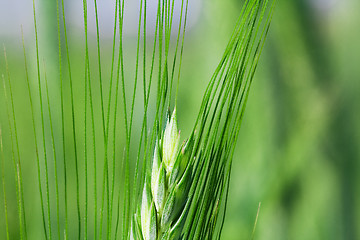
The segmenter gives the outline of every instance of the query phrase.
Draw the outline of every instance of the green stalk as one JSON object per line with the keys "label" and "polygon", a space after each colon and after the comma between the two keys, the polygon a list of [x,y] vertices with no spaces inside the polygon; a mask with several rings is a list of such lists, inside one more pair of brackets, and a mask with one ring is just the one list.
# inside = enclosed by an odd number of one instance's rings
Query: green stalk
{"label": "green stalk", "polygon": [[[92,125],[92,134],[93,146],[94,162],[96,162],[96,149],[95,132],[95,128],[93,102],[93,96],[91,83],[90,66],[89,59],[88,44],[87,21],[87,1],[85,0],[83,2],[84,17],[85,39],[85,109],[84,120],[85,128],[84,133],[85,145],[84,149],[85,153],[85,231],[85,239],[87,239],[88,217],[88,170],[87,172],[88,167],[87,154],[87,146],[86,142],[87,142],[86,135],[87,129],[86,131],[87,125],[86,127],[87,117],[87,83],[89,90],[90,106],[90,110]],[[104,120],[103,125],[104,134],[105,136]],[[101,94],[102,96],[102,89]],[[103,111],[103,104],[102,109]]]}
{"label": "green stalk", "polygon": [[[64,126],[65,122],[64,115],[64,101],[63,84],[62,67],[61,44],[60,23],[59,2],[60,1],[56,0],[57,21],[58,39],[58,53],[59,67],[60,89],[61,112],[61,122],[62,142],[63,156],[64,162],[66,161],[65,142],[65,131]],[[53,141],[55,168],[55,173],[56,195],[57,217],[57,223],[58,237],[60,240],[60,229],[59,208],[59,196],[58,185],[57,168],[56,155],[55,151],[54,140]],[[49,107],[49,112],[50,120],[51,122],[50,106]],[[64,172],[65,177],[66,176],[66,172]],[[66,167],[64,170],[66,171]],[[48,96],[48,91],[47,94]]]}
{"label": "green stalk", "polygon": [[42,98],[40,70],[39,55],[38,38],[37,29],[36,14],[35,5],[35,1],[33,0],[33,11],[34,21],[35,37],[36,49],[37,69],[38,83],[39,97],[41,116],[42,131],[43,149],[44,153],[45,171],[45,179],[46,199],[47,209],[48,225],[48,229],[49,233],[48,236],[50,240],[52,239],[51,220],[50,215],[51,217],[50,205],[49,186],[49,182],[47,160],[45,133],[44,118],[43,107]]}
{"label": "green stalk", "polygon": [[18,164],[17,162],[18,170],[18,177],[20,193],[21,207],[21,211],[23,211],[22,216],[23,214],[23,223],[25,239],[27,239],[26,217],[24,201],[23,186],[22,178],[21,163],[20,151],[19,147],[18,136],[16,120],[15,111],[15,110],[12,87],[11,83],[10,74],[8,63],[5,46],[4,47],[4,53],[6,68],[8,82],[9,86],[12,114],[14,126],[14,130],[15,138],[16,148],[18,159]]}
{"label": "green stalk", "polygon": [[3,84],[4,90],[5,99],[7,108],[7,112],[9,128],[10,131],[12,155],[13,165],[15,173],[14,175],[15,179],[17,203],[18,217],[19,218],[20,238],[23,239],[23,229],[22,216],[22,212],[21,197],[20,188],[17,176],[18,171],[17,170],[17,164],[15,158],[15,154],[14,147],[15,149],[14,143],[14,139],[12,127],[11,122],[11,118],[9,106],[9,102],[7,94],[4,75],[2,75]]}
{"label": "green stalk", "polygon": [[51,109],[49,95],[48,82],[46,74],[46,69],[44,65],[44,70],[45,78],[44,76],[46,88],[46,95],[48,108],[49,116],[50,127],[51,135],[51,141],[53,154],[54,164],[54,172],[55,182],[56,200],[57,218],[57,222],[58,236],[60,240],[60,226],[59,221],[60,223],[59,212],[59,190],[58,185],[57,166],[57,162],[56,151],[54,135],[52,119],[51,114]]}
{"label": "green stalk", "polygon": [[[152,56],[151,66],[150,70],[149,83],[147,90],[146,91],[145,73],[146,75],[145,63],[146,61],[145,56],[146,56],[144,51],[144,64],[143,62],[144,69],[143,75],[144,97],[144,114],[142,122],[142,126],[140,138],[140,142],[138,150],[137,159],[135,169],[134,184],[133,195],[132,195],[136,203],[138,200],[138,195],[139,195],[137,186],[139,185],[138,182],[140,156],[142,145],[142,141],[144,137],[144,149],[143,162],[146,161],[148,141],[147,132],[147,114],[148,110],[151,87],[153,78],[153,74],[155,61],[155,56],[157,41],[159,22],[159,16],[157,13],[157,18],[156,22],[154,42]],[[144,36],[144,49],[146,48],[146,39]],[[144,26],[146,26],[146,17],[144,17]],[[143,14],[146,15],[146,7]],[[146,31],[144,28],[144,35]],[[145,5],[146,5],[146,0],[145,1]]]}
{"label": "green stalk", "polygon": [[[107,160],[107,140],[105,122],[104,103],[103,90],[103,86],[101,68],[101,59],[100,42],[99,21],[98,17],[97,2],[98,1],[94,0],[95,13],[96,25],[97,43],[98,61],[99,77],[100,97],[101,105],[102,125],[104,139],[104,143],[105,157]],[[107,210],[108,222],[107,227],[108,231],[108,239],[109,237],[109,226],[111,221],[110,214],[109,200],[107,202],[108,205]],[[106,168],[109,167],[105,163]],[[108,196],[107,199],[109,199],[110,198]]]}
{"label": "green stalk", "polygon": [[[114,65],[115,51],[115,45],[117,28],[118,8],[119,4],[119,0],[116,0],[115,4],[114,23],[113,37],[112,54],[111,64],[110,77],[109,94],[107,113],[107,118],[106,129],[104,138],[105,144],[106,142],[105,149],[105,160],[106,164],[104,164],[104,168],[108,169],[108,156],[109,126],[110,119],[111,101],[112,94],[113,76]],[[110,219],[112,222],[113,212],[114,193],[115,179],[115,167],[116,169],[115,160],[115,134],[116,130],[115,126],[114,126],[113,133],[113,158],[112,165],[113,169],[112,176],[112,182],[111,193],[110,214],[111,214]],[[116,113],[116,109],[114,109],[114,124],[115,125],[117,117]],[[111,230],[112,224],[110,224],[110,228],[109,231],[111,235]],[[116,232],[115,235],[116,237]]]}
{"label": "green stalk", "polygon": [[1,160],[2,171],[2,175],[3,191],[4,203],[5,219],[5,223],[7,240],[9,240],[9,227],[8,218],[7,201],[6,195],[5,178],[5,159],[3,150],[3,146],[1,124],[0,127],[0,147],[2,162]]}
{"label": "green stalk", "polygon": [[[131,209],[130,198],[130,183],[129,179],[130,151],[131,137],[132,129],[133,117],[135,105],[136,92],[138,79],[139,61],[140,57],[140,49],[141,27],[141,22],[143,11],[144,0],[140,0],[140,8],[138,24],[138,29],[137,48],[135,68],[135,75],[133,92],[131,105],[129,129],[126,132],[126,148],[125,152],[126,156],[125,165],[125,192],[126,196],[124,199],[126,208],[124,214],[126,215],[125,220],[127,222],[129,221],[130,207]],[[126,104],[124,86],[124,80],[123,82],[123,97],[124,103],[125,121],[126,121],[125,125],[127,130]],[[124,232],[128,232],[128,224],[126,224]],[[144,35],[144,40],[147,37]],[[144,23],[146,20],[144,16]]]}
{"label": "green stalk", "polygon": [[[92,91],[90,85],[90,72],[88,78],[89,84],[88,82],[89,85],[90,109],[92,128],[92,142],[94,162],[96,162],[97,161],[96,150],[95,129],[94,111],[93,102],[93,98]],[[86,160],[85,165],[85,188],[86,194],[85,192],[86,197],[85,206],[86,211],[85,212],[85,239],[87,239],[87,233],[88,209],[87,211],[88,205],[88,178],[87,174],[88,164]],[[89,70],[89,66],[88,64],[88,68]]]}
{"label": "green stalk", "polygon": [[[96,162],[96,149],[95,132],[95,128],[93,102],[93,96],[91,83],[90,66],[89,60],[88,43],[87,20],[87,1],[85,0],[83,2],[84,19],[85,39],[85,105],[84,110],[85,108],[84,121],[85,127],[84,131],[85,147],[84,146],[85,156],[85,239],[87,239],[88,217],[88,174],[87,147],[86,132],[87,132],[86,128],[87,128],[86,124],[87,120],[87,84],[89,89],[90,107],[90,111],[92,123],[92,134],[93,146],[94,162]],[[103,129],[105,129],[104,126],[104,120],[103,123]],[[102,96],[102,89],[101,94]],[[102,107],[103,110],[103,104]]]}
{"label": "green stalk", "polygon": [[[72,80],[72,76],[70,59],[68,43],[67,32],[65,14],[64,4],[64,0],[61,1],[62,9],[63,24],[64,30],[65,46],[68,65],[69,79],[70,88],[71,102],[71,106],[72,128],[72,132],[74,147],[74,154],[76,166],[77,166],[78,158],[77,150],[76,131],[75,132],[76,126],[75,118],[74,101],[73,84]],[[64,208],[65,215],[65,239],[68,239],[68,211],[67,184],[67,165],[64,157],[64,183],[65,191],[64,189],[65,209]],[[78,180],[78,171],[76,171],[76,177]]]}
{"label": "green stalk", "polygon": [[34,106],[31,94],[31,91],[29,77],[27,65],[27,60],[25,48],[24,37],[22,28],[21,27],[22,36],[22,40],[24,56],[25,72],[26,76],[26,80],[29,98],[32,122],[33,129],[35,149],[36,154],[37,172],[38,181],[39,193],[40,201],[42,216],[43,227],[45,238],[47,240],[46,224],[44,208],[43,197],[41,179],[40,158],[39,155],[38,143],[35,124],[35,121]]}

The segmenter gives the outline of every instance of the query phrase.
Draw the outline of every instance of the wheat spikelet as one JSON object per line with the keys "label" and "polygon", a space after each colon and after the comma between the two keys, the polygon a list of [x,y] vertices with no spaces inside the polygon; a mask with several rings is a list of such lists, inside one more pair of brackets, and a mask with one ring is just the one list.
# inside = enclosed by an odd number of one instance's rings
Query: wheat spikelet
{"label": "wheat spikelet", "polygon": [[130,235],[131,239],[142,239],[146,240],[155,239],[178,239],[180,236],[184,217],[186,214],[185,206],[190,185],[191,185],[191,165],[189,160],[193,145],[193,137],[186,141],[179,150],[179,142],[180,134],[177,127],[176,108],[170,117],[169,117],[162,137],[156,141],[153,157],[151,176],[146,177],[142,196],[142,200],[139,213],[140,215],[135,214],[132,223],[132,227]]}

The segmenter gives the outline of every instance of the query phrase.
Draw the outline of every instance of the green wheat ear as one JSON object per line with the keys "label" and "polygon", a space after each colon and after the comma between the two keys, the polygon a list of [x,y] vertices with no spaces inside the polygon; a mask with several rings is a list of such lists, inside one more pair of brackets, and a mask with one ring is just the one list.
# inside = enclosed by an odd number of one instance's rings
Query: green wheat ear
{"label": "green wheat ear", "polygon": [[[158,0],[153,47],[147,41],[147,10],[148,0],[140,0],[140,6],[136,60],[133,77],[128,76],[127,61],[123,31],[125,10],[125,0],[115,0],[114,32],[111,69],[107,105],[103,93],[102,71],[99,30],[96,0],[94,2],[96,22],[99,78],[94,77],[95,70],[90,67],[91,50],[88,41],[88,19],[87,0],[83,0],[85,47],[84,61],[76,64],[84,64],[83,86],[84,100],[75,94],[75,73],[72,68],[65,17],[64,0],[56,1],[57,8],[60,92],[60,109],[51,103],[45,71],[40,69],[40,54],[37,28],[35,0],[33,0],[33,10],[35,37],[36,81],[34,87],[29,83],[25,47],[23,42],[25,68],[35,145],[39,206],[42,218],[41,229],[34,230],[47,239],[103,239],[122,239],[151,240],[184,239],[220,239],[225,217],[230,178],[232,159],[250,89],[271,21],[275,0],[246,0],[238,21],[220,62],[206,88],[192,132],[188,140],[181,144],[177,121],[176,107],[167,117],[164,130],[159,132],[158,127],[162,123],[175,95],[175,107],[177,102],[189,0],[182,0],[177,35],[173,38],[172,33],[175,27],[175,0]],[[14,183],[15,188],[11,195],[16,196],[16,202],[7,201],[5,187],[6,171],[2,171],[6,231],[7,238],[12,235],[21,239],[28,239],[27,226],[28,212],[25,208],[24,187],[33,184],[30,178],[23,181],[22,175],[23,147],[19,143],[17,107],[13,87],[21,86],[12,82],[6,55],[4,50],[6,76],[2,76],[8,125],[7,136],[0,135],[0,145],[2,170],[7,158],[12,159]],[[123,121],[125,145],[123,158],[117,156],[119,120]],[[140,142],[134,139],[136,118],[134,114],[137,107],[144,110],[141,126]],[[52,116],[59,109],[61,113],[60,121],[62,137],[56,140],[53,131]],[[18,220],[8,223],[7,203],[17,206]],[[9,156],[3,156],[2,137],[9,148]],[[62,156],[63,172],[58,169],[56,156]],[[64,65],[68,66],[68,79],[62,72]],[[50,126],[51,144],[46,133],[46,126]],[[70,107],[65,106],[65,96],[70,96]],[[96,115],[101,116],[101,124],[97,126]],[[134,83],[131,95],[127,83]],[[118,111],[121,104],[123,111],[123,120]],[[61,52],[66,54],[66,64],[62,60]],[[66,124],[65,115],[71,116],[71,121]],[[136,163],[131,150],[137,150]],[[65,48],[60,43],[64,32]],[[144,92],[138,91],[141,79]],[[75,180],[74,187],[69,187],[70,180]],[[102,165],[102,175],[96,170]],[[143,104],[136,104],[143,96]],[[55,186],[55,198],[51,190]],[[93,165],[93,176],[89,168]],[[69,142],[66,134],[72,136]],[[135,161],[134,171],[130,169]],[[100,105],[96,102],[98,94]],[[133,185],[129,180],[134,177]],[[78,135],[83,134],[83,141]],[[38,139],[37,132],[42,133]]]}
{"label": "green wheat ear", "polygon": [[149,184],[149,179],[145,179],[140,209],[140,222],[137,218],[137,214],[134,215],[131,232],[131,239],[179,239],[186,213],[185,205],[187,201],[187,197],[191,184],[191,168],[190,154],[194,145],[192,136],[179,150],[179,140],[180,134],[177,127],[176,108],[171,116],[172,117],[168,117],[165,129],[163,133],[156,142],[152,162],[152,169],[150,177],[151,184]]}
{"label": "green wheat ear", "polygon": [[[154,147],[151,172],[145,170],[143,174],[144,182],[142,196],[142,201],[135,203],[135,208],[131,222],[130,239],[136,239],[155,240],[160,239],[212,239],[216,237],[220,239],[225,216],[230,177],[232,159],[252,81],[270,24],[274,5],[274,1],[267,12],[269,0],[247,0],[240,15],[239,20],[222,58],[204,94],[203,101],[190,138],[179,148],[179,142],[180,134],[177,126],[176,107],[171,116],[168,115],[164,131],[157,135],[153,143]],[[161,119],[155,122],[161,123]]]}

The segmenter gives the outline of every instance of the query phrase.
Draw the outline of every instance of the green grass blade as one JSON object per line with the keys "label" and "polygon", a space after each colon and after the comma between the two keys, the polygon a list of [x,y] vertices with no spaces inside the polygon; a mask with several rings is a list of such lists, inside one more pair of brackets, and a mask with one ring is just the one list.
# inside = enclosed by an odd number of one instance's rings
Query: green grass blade
{"label": "green grass blade", "polygon": [[[133,119],[135,104],[137,86],[139,70],[140,52],[141,27],[142,23],[142,17],[144,18],[144,25],[145,27],[146,20],[145,16],[143,17],[143,11],[145,11],[144,0],[140,0],[140,9],[138,23],[138,28],[137,47],[136,54],[135,73],[134,84],[131,104],[130,115],[129,126],[129,130],[127,130],[126,146],[125,175],[125,187],[124,185],[126,195],[125,200],[125,217],[124,219],[126,223],[124,232],[127,234],[129,228],[130,210],[131,206],[130,205],[130,186],[129,177],[130,153],[131,137],[132,133]],[[124,107],[126,104],[125,92],[123,92]],[[124,108],[125,116],[126,116],[126,108]],[[125,121],[127,121],[127,117],[124,118]],[[144,40],[147,37],[144,35]],[[123,87],[124,90],[124,84]],[[127,123],[124,124],[127,125]]]}
{"label": "green grass blade", "polygon": [[35,149],[36,155],[37,173],[39,192],[40,202],[42,217],[43,228],[45,237],[47,240],[46,224],[44,208],[43,193],[41,181],[41,175],[40,162],[38,142],[36,131],[34,108],[33,100],[32,99],[31,90],[28,71],[27,62],[26,51],[25,47],[23,31],[21,27],[22,36],[22,40],[24,56],[24,60],[26,79],[28,93],[29,97],[31,114],[33,130],[34,138]]}
{"label": "green grass blade", "polygon": [[[107,153],[108,149],[107,144],[108,146],[107,136],[107,132],[105,124],[104,100],[103,93],[103,89],[101,61],[100,40],[99,22],[98,13],[97,2],[98,1],[94,0],[95,15],[96,25],[96,40],[97,44],[98,60],[99,80],[100,99],[101,107],[102,125],[104,140],[105,161],[108,162],[107,157],[108,159]],[[107,208],[108,223],[107,226],[108,237],[109,239],[109,234],[111,230],[111,217],[109,204],[109,200],[107,202],[108,207]],[[108,168],[107,164],[105,164],[104,167]],[[110,88],[110,94],[111,92],[111,86]],[[116,4],[116,9],[117,7],[117,2]],[[109,199],[110,198],[108,196],[107,199]],[[93,135],[94,136],[95,132]]]}
{"label": "green grass blade", "polygon": [[255,234],[256,229],[259,215],[261,206],[261,202],[259,202],[259,204],[256,216],[254,225],[252,233],[251,240],[254,240]]}
{"label": "green grass blade", "polygon": [[56,195],[56,204],[57,220],[57,224],[58,236],[60,240],[60,226],[59,221],[60,223],[59,212],[59,188],[57,172],[57,161],[56,150],[54,134],[53,127],[51,112],[51,108],[49,96],[48,82],[46,73],[46,69],[44,65],[44,75],[46,96],[48,108],[49,119],[51,136],[51,142],[53,154],[54,166],[55,189]]}
{"label": "green grass blade", "polygon": [[7,94],[6,92],[5,79],[4,75],[2,75],[3,84],[4,90],[5,99],[7,108],[7,112],[9,128],[10,131],[12,155],[13,165],[15,173],[14,172],[16,190],[17,206],[19,221],[19,230],[20,230],[19,234],[21,239],[23,238],[23,234],[22,215],[22,208],[21,204],[20,187],[18,181],[17,174],[17,164],[15,159],[14,142],[13,130],[12,129],[10,112]]}
{"label": "green grass blade", "polygon": [[[117,70],[115,88],[115,102],[114,106],[113,139],[113,168],[115,168],[114,159],[115,161],[115,140],[117,117],[118,102],[119,92],[119,88],[120,80],[119,82],[120,74],[121,74],[123,78],[123,62],[122,64],[123,58],[123,27],[124,5],[124,1],[118,2],[119,6],[118,9],[119,39],[118,59]],[[120,197],[121,195],[119,190],[118,198],[117,203],[118,201],[116,214],[115,216],[116,220],[115,235],[115,239],[117,236],[119,227],[120,219]],[[114,27],[114,29],[114,35],[116,32]],[[114,178],[113,176],[113,180],[114,182]],[[123,228],[124,230],[124,226],[123,224]],[[121,162],[124,163],[124,161]],[[120,168],[123,169],[125,168]]]}
{"label": "green grass blade", "polygon": [[[106,122],[106,127],[104,139],[106,143],[104,151],[105,151],[105,161],[108,162],[108,141],[109,143],[108,134],[109,130],[110,114],[111,99],[112,91],[114,67],[115,53],[115,46],[117,27],[118,10],[119,0],[116,0],[115,5],[114,30],[113,37],[112,54],[111,61],[110,80],[109,91],[108,108]],[[110,222],[110,227],[108,233],[112,234],[111,233],[112,229],[112,220],[114,212],[113,210],[114,200],[115,177],[116,162],[115,161],[115,126],[114,129],[113,141],[114,145],[113,149],[112,174],[111,187],[110,196],[111,194],[110,200],[111,198],[110,207],[110,216],[109,214]],[[116,115],[114,115],[114,122],[116,122]],[[107,163],[104,167],[108,168]],[[108,234],[108,238],[110,237]]]}
{"label": "green grass blade", "polygon": [[[84,139],[85,143],[84,147],[85,155],[85,221],[84,238],[87,239],[88,235],[88,179],[88,175],[87,142],[86,138],[87,128],[87,97],[89,97],[90,101],[90,111],[92,126],[92,138],[93,148],[94,162],[96,162],[96,146],[95,131],[94,108],[94,101],[92,87],[91,83],[90,66],[89,53],[88,40],[87,17],[87,1],[85,0],[83,2],[85,38],[85,91],[84,122],[85,126],[84,133]],[[104,136],[105,138],[105,133],[104,120],[102,123]],[[101,73],[101,64],[99,61],[99,70]],[[89,96],[87,96],[87,87],[88,85],[89,91]],[[101,108],[103,113],[103,104],[101,100]],[[101,97],[102,99],[102,86],[101,88]],[[103,121],[104,119],[104,114],[102,113]],[[100,76],[100,85],[102,85],[101,80]],[[97,8],[95,2],[96,12],[97,12]],[[99,39],[97,39],[98,45],[99,43]],[[100,55],[100,49],[98,49]],[[96,14],[97,19],[97,13]]]}
{"label": "green grass blade", "polygon": [[[185,32],[187,24],[188,10],[188,0],[186,0],[186,5],[184,21],[184,25],[182,33],[182,40],[180,52],[179,68],[178,72],[176,88],[175,99],[175,106],[177,106],[178,92],[179,87],[180,83],[180,76],[182,63],[184,47],[185,36]],[[174,58],[172,77],[173,77],[174,71],[175,62],[176,58],[176,54]],[[180,20],[179,30],[178,35],[180,35],[180,31],[181,23],[182,23]],[[182,4],[181,15],[182,17],[183,6]],[[177,52],[178,44],[178,42],[176,48],[175,54]],[[181,19],[182,21],[182,18]]]}
{"label": "green grass blade", "polygon": [[[135,168],[134,181],[133,197],[135,200],[135,202],[138,202],[138,197],[140,193],[139,191],[142,185],[142,181],[138,182],[139,175],[140,157],[142,145],[142,141],[144,137],[144,142],[143,167],[143,171],[140,175],[140,179],[143,179],[146,167],[145,168],[146,163],[148,146],[148,142],[147,129],[147,115],[149,104],[149,100],[152,82],[153,82],[154,69],[155,65],[155,57],[157,42],[159,23],[159,14],[157,14],[156,26],[155,27],[153,50],[152,55],[151,66],[150,70],[149,83],[147,89],[145,89],[146,85],[144,81],[143,85],[145,90],[144,95],[144,114],[142,122],[142,126],[140,138],[140,146],[139,144],[137,159]],[[144,18],[144,27],[146,24],[146,18]],[[144,15],[146,15],[146,8],[145,6]],[[144,66],[144,71],[143,75],[145,75],[145,68]],[[144,63],[146,60],[144,54]],[[134,206],[133,212],[136,210]],[[146,5],[146,0],[145,0],[144,4]],[[143,80],[145,81],[145,76]],[[143,44],[146,45],[146,43]],[[144,32],[145,34],[145,29]]]}
{"label": "green grass blade", "polygon": [[[115,53],[115,45],[117,29],[118,12],[119,0],[116,0],[115,4],[114,23],[113,37],[112,54],[111,65],[110,76],[109,95],[108,93],[109,98],[108,100],[106,129],[104,138],[105,142],[105,160],[106,164],[104,164],[104,171],[108,172],[108,150],[109,134],[108,136],[110,119],[111,101],[112,96],[113,76],[114,67]],[[114,212],[113,209],[114,199],[115,177],[116,162],[115,159],[115,137],[116,127],[115,127],[117,116],[115,112],[118,110],[114,109],[114,116],[113,139],[113,151],[112,172],[111,179],[112,177],[111,184],[111,189],[110,193],[111,197],[110,198],[111,200],[109,208],[110,208],[110,227],[108,233],[110,233],[111,235],[112,227],[112,220]],[[110,237],[108,234],[108,238]]]}
{"label": "green grass blade", "polygon": [[[62,11],[63,24],[64,30],[64,35],[66,52],[68,69],[69,77],[70,92],[71,104],[71,108],[72,130],[72,135],[74,147],[74,154],[76,166],[77,166],[78,158],[77,150],[76,123],[75,119],[74,100],[74,95],[73,86],[72,75],[70,58],[69,51],[67,32],[66,21],[65,15],[64,0],[61,1]],[[65,158],[64,159],[64,183],[65,191],[64,189],[65,210],[64,208],[65,216],[65,239],[69,239],[68,234],[68,208],[67,187],[67,166]],[[77,168],[76,170],[76,175],[78,174]],[[77,177],[77,184],[78,182],[78,176],[75,177]]]}
{"label": "green grass blade", "polygon": [[[96,166],[97,159],[96,148],[95,128],[94,112],[93,99],[93,95],[92,90],[90,86],[91,82],[90,81],[90,74],[88,77],[89,82],[88,83],[89,85],[90,109],[92,129],[92,145],[93,149],[94,165]],[[85,210],[86,208],[85,215],[85,239],[87,239],[87,235],[88,215],[88,172],[88,163],[86,160],[85,165],[85,189],[86,193],[85,194],[86,198],[85,203]],[[89,69],[89,64],[88,67]]]}
{"label": "green grass blade", "polygon": [[44,157],[45,169],[45,184],[47,212],[48,222],[48,236],[50,240],[52,239],[51,216],[50,204],[49,187],[49,182],[48,169],[46,147],[45,133],[44,118],[42,98],[40,70],[39,52],[38,39],[37,27],[36,14],[35,1],[33,0],[33,10],[34,22],[35,38],[36,48],[37,74],[38,84],[39,98],[41,117],[42,134],[43,146]]}
{"label": "green grass blade", "polygon": [[0,148],[1,156],[2,162],[1,160],[2,174],[3,192],[4,203],[5,219],[5,224],[6,234],[7,240],[9,240],[10,239],[9,234],[9,229],[8,214],[7,199],[6,195],[5,176],[5,158],[3,150],[2,129],[0,124]]}
{"label": "green grass blade", "polygon": [[[105,144],[104,155],[105,162],[104,165],[104,175],[108,176],[108,150],[109,134],[108,136],[110,119],[111,105],[112,92],[113,80],[114,63],[115,57],[115,45],[117,29],[118,10],[119,0],[116,0],[115,4],[114,25],[113,35],[112,56],[111,61],[110,80],[109,91],[108,96],[109,96],[108,100],[107,109],[107,118],[105,128],[106,126],[104,137]],[[115,178],[115,167],[116,169],[115,160],[115,127],[114,125],[113,146],[114,144],[113,151],[113,156],[112,167],[113,169],[111,177],[112,177],[111,184],[111,189],[110,193],[111,197],[110,196],[111,201],[109,210],[110,214],[108,220],[109,218],[111,223],[114,212],[113,209],[114,196]],[[110,226],[108,233],[112,234],[111,233],[112,224],[109,224]],[[114,123],[116,123],[116,114],[114,114]],[[113,112],[116,112],[115,108]]]}
{"label": "green grass blade", "polygon": [[[4,47],[4,54],[6,67],[7,77],[9,87],[10,97],[12,115],[12,119],[14,128],[14,132],[16,148],[16,151],[18,159],[17,166],[17,170],[18,176],[17,176],[19,184],[20,200],[20,212],[22,216],[20,219],[20,225],[23,225],[24,235],[25,239],[27,239],[26,217],[24,201],[23,186],[22,178],[21,163],[20,151],[18,137],[16,118],[15,111],[13,92],[11,82],[10,73],[8,63],[5,46]],[[21,231],[21,238],[23,237],[22,234],[23,234]],[[4,88],[5,92],[7,91]],[[5,82],[4,85],[5,87]]]}
{"label": "green grass blade", "polygon": [[103,88],[101,64],[101,59],[100,40],[99,21],[97,4],[97,0],[94,0],[95,15],[96,25],[96,40],[97,44],[98,60],[99,78],[100,101],[101,105],[102,123],[102,125],[104,137],[105,140],[105,120],[104,105]]}
{"label": "green grass blade", "polygon": [[[65,146],[65,130],[64,123],[65,125],[64,112],[64,95],[63,86],[62,59],[61,50],[62,52],[61,44],[60,23],[59,2],[60,1],[56,0],[57,21],[58,39],[58,54],[59,68],[60,90],[61,112],[61,124],[62,140],[63,158],[65,162],[66,157]],[[56,192],[57,217],[57,223],[58,237],[60,240],[60,227],[59,206],[59,196],[57,170],[57,169],[56,155],[54,151],[55,170]],[[55,151],[54,141],[53,142],[53,147]],[[50,108],[49,111],[49,116],[51,116],[50,112]],[[52,123],[51,126],[52,128]]]}
{"label": "green grass blade", "polygon": [[[119,53],[120,61],[121,83],[121,88],[123,104],[124,118],[125,131],[126,141],[126,149],[128,149],[129,141],[130,138],[129,133],[128,118],[127,103],[126,99],[125,82],[124,66],[123,45],[122,36],[123,26],[124,8],[125,10],[124,0],[121,9],[122,13],[121,16],[121,23],[119,24],[120,28],[120,40]],[[129,203],[128,192],[129,191],[128,186],[128,169],[127,158],[128,157],[124,158],[125,164],[124,163],[125,177],[124,189],[123,208],[123,238],[124,240],[127,236],[128,222],[127,224],[128,216],[128,211],[129,209],[127,207]]]}

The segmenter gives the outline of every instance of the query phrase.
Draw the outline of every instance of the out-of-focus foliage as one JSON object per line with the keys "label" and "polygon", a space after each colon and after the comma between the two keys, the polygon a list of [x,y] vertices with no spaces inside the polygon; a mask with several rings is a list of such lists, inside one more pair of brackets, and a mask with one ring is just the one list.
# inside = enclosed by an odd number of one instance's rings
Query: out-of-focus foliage
{"label": "out-of-focus foliage", "polygon": [[[222,239],[250,239],[259,201],[262,205],[254,239],[278,240],[285,239],[360,239],[360,107],[360,29],[359,0],[278,0],[272,24],[251,92],[234,159],[226,219]],[[203,0],[198,22],[189,29],[186,38],[178,104],[178,116],[179,126],[188,136],[198,111],[203,92],[221,56],[241,8],[243,0]],[[21,47],[7,44],[12,41],[6,38],[11,76],[17,89],[14,96],[18,114],[22,116],[18,121],[23,150],[22,155],[35,160],[33,143],[27,143],[27,139],[32,137],[32,129],[25,129],[26,121],[31,121],[28,105],[22,105],[22,98],[27,94],[25,88],[19,86],[25,85]],[[26,187],[25,192],[29,214],[37,215],[39,221],[30,223],[29,227],[42,224],[40,209],[29,209],[38,198],[31,198],[32,192],[37,190],[35,183],[33,189]],[[24,158],[23,172],[35,180],[36,172],[34,163]],[[7,173],[6,188],[15,188],[12,163],[5,163]],[[5,237],[2,190],[0,196],[0,238]],[[4,99],[0,97],[0,121],[2,125],[8,124]],[[10,223],[17,224],[16,206],[9,204]],[[83,57],[82,49],[73,47],[71,51],[74,59]],[[0,56],[0,74],[6,74],[4,58]],[[4,142],[5,154],[9,154],[10,142]],[[29,55],[34,53],[31,37],[28,48]],[[7,196],[9,203],[16,201],[16,194]],[[31,238],[41,235],[30,231]],[[103,52],[110,52],[111,43],[108,48],[104,47]],[[21,45],[20,38],[13,41]],[[1,83],[0,96],[4,96]],[[32,72],[35,63],[30,62]],[[16,234],[15,229],[10,229],[12,234]],[[54,101],[59,97],[54,93]],[[70,117],[66,115],[66,121],[70,121]],[[53,47],[57,48],[56,39]]]}

